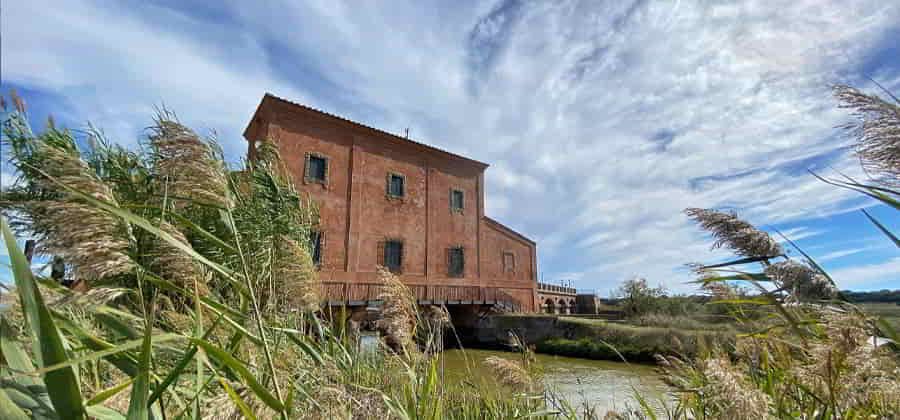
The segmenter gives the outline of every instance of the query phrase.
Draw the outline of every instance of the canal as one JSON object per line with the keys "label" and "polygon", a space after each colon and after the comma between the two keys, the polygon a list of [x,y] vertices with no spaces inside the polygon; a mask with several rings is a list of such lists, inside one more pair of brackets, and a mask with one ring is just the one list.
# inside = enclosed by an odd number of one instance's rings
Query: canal
{"label": "canal", "polygon": [[[623,410],[628,407],[637,408],[638,404],[633,395],[636,390],[654,407],[660,407],[661,401],[670,399],[667,393],[669,387],[663,382],[653,366],[618,362],[593,360],[538,354],[536,358],[543,370],[545,386],[574,407],[581,407],[584,402],[595,408],[601,416],[609,410]],[[519,356],[515,353],[489,350],[469,349],[450,349],[443,352],[443,363],[446,380],[479,380],[491,382],[490,371],[483,368],[482,361],[489,356],[497,356],[514,360]]]}

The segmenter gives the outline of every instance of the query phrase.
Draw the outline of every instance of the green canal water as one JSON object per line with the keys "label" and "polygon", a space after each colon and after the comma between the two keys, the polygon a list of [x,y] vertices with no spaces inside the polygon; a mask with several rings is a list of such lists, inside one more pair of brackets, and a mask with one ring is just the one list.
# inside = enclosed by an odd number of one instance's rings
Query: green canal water
{"label": "green canal water", "polygon": [[[574,407],[580,407],[585,401],[602,416],[607,410],[622,410],[628,407],[637,408],[638,404],[633,395],[636,390],[655,407],[659,407],[663,400],[668,401],[669,397],[667,393],[669,389],[652,366],[619,362],[592,360],[537,354],[537,361],[542,368],[546,387],[567,401]],[[485,381],[489,384],[494,383],[490,371],[484,368],[482,362],[487,356],[497,356],[515,360],[518,354],[500,351],[471,349],[462,350],[453,349],[444,351],[443,364],[446,381],[476,380]]]}

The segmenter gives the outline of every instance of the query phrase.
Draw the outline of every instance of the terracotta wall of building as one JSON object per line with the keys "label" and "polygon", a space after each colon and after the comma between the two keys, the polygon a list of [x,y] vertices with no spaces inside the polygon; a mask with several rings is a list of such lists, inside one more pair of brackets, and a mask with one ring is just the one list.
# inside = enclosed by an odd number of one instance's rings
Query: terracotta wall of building
{"label": "terracotta wall of building", "polygon": [[[377,131],[342,121],[326,114],[305,110],[299,113],[293,104],[265,100],[244,135],[250,140],[275,140],[298,189],[319,204],[321,230],[324,234],[323,259],[320,276],[323,281],[368,283],[376,281],[380,243],[389,238],[403,240],[403,280],[407,283],[499,287],[508,287],[511,294],[531,311],[534,304],[535,270],[535,244],[484,216],[483,177],[485,165],[441,152]],[[305,183],[304,176],[307,153],[316,153],[328,158],[327,184]],[[447,248],[463,246],[465,258],[465,275],[461,278],[449,278],[447,272]],[[405,176],[406,195],[401,199],[388,197],[386,191],[387,175],[392,172]],[[464,194],[464,209],[460,212],[450,210],[450,189],[462,190]],[[503,252],[514,254],[516,269],[509,271],[503,270]],[[248,152],[252,160],[253,146]]]}
{"label": "terracotta wall of building", "polygon": [[484,218],[483,223],[484,227],[481,244],[481,257],[482,277],[487,280],[493,285],[509,288],[510,292],[521,302],[526,302],[533,307],[535,298],[534,293],[536,274],[536,259],[534,243],[522,238],[516,233],[494,221]]}

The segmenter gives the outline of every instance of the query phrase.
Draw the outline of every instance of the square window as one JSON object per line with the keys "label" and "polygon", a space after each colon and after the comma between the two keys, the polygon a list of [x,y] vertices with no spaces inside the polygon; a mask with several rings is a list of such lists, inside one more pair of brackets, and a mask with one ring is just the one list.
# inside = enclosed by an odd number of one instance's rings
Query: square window
{"label": "square window", "polygon": [[321,266],[322,255],[322,251],[323,233],[316,231],[311,231],[309,237],[310,254],[313,263],[317,266]]}
{"label": "square window", "polygon": [[387,194],[392,197],[403,197],[405,194],[405,180],[404,176],[397,174],[392,173],[388,175]]}
{"label": "square window", "polygon": [[403,243],[401,241],[393,240],[389,240],[384,243],[384,257],[383,266],[393,272],[397,273],[401,272],[402,266]]}
{"label": "square window", "polygon": [[459,190],[453,189],[450,194],[450,204],[451,210],[456,211],[462,211],[464,207],[464,195],[463,191]]}
{"label": "square window", "polygon": [[464,253],[464,249],[461,247],[448,248],[448,277],[464,277],[465,266]]}
{"label": "square window", "polygon": [[310,182],[314,182],[325,183],[327,174],[327,158],[317,155],[309,154],[307,157],[305,179]]}
{"label": "square window", "polygon": [[511,252],[503,252],[502,256],[503,272],[514,272],[516,264],[515,258],[515,254]]}

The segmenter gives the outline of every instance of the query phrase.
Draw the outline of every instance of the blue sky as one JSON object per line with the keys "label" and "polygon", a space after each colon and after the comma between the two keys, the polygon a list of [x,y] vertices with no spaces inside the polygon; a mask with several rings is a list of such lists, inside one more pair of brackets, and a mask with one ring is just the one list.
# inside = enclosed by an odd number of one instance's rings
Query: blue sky
{"label": "blue sky", "polygon": [[135,146],[160,103],[177,112],[181,120],[202,132],[215,129],[230,161],[239,161],[245,148],[240,134],[265,91],[399,134],[408,126],[411,138],[492,164],[487,173],[487,213],[539,242],[539,268],[545,281],[575,280],[577,287],[607,292],[624,279],[637,274],[677,291],[690,291],[686,262],[722,260],[727,254],[709,250],[710,240],[680,213],[686,206],[733,209],[758,226],[786,232],[823,263],[844,289],[900,288],[900,254],[857,210],[866,207],[897,232],[900,226],[895,212],[814,179],[808,169],[828,174],[835,170],[862,176],[847,141],[835,127],[849,118],[833,101],[828,87],[843,82],[872,91],[868,76],[900,93],[900,6],[886,1],[751,1],[737,2],[519,1],[391,2],[391,7],[368,2],[53,1],[5,2],[2,11],[2,89],[16,88],[26,99],[36,122],[52,112],[58,124],[79,128],[89,121],[123,144]]}

